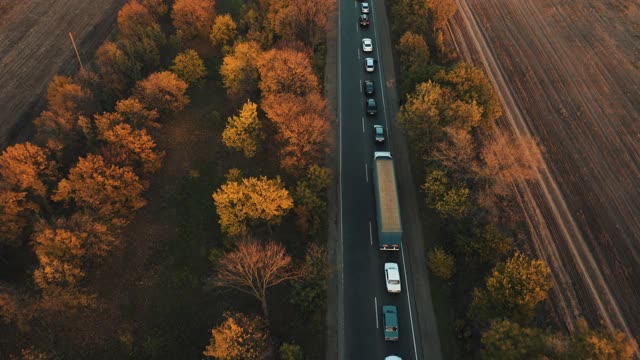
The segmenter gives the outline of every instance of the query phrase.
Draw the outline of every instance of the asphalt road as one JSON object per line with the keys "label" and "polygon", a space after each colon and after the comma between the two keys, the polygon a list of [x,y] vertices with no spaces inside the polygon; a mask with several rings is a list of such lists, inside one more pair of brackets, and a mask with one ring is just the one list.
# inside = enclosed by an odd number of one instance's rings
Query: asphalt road
{"label": "asphalt road", "polygon": [[[360,2],[353,0],[340,0],[339,5],[338,80],[338,108],[340,132],[339,158],[340,240],[343,268],[341,290],[343,308],[340,312],[343,318],[341,322],[343,329],[340,357],[344,359],[382,359],[389,355],[398,355],[404,359],[424,359],[416,317],[416,306],[413,298],[412,275],[404,262],[406,247],[399,251],[380,251],[377,246],[375,201],[371,168],[374,151],[390,151],[388,96],[382,79],[385,65],[380,56],[376,23],[376,14],[383,3],[377,4],[369,0],[372,10],[370,14],[371,24],[368,28],[359,28]],[[398,308],[400,341],[388,342],[384,340],[381,311],[383,305],[394,305]],[[402,277],[402,294],[388,294],[385,289],[383,266],[388,261],[399,263]],[[378,106],[378,116],[368,117],[365,111],[365,95],[361,84],[366,79],[375,81],[376,90],[375,97]],[[376,145],[374,141],[373,124],[384,125],[388,140],[382,145]],[[375,72],[365,73],[364,62],[365,57],[372,57],[378,60]],[[362,51],[361,38],[372,38],[374,52],[366,54]]]}

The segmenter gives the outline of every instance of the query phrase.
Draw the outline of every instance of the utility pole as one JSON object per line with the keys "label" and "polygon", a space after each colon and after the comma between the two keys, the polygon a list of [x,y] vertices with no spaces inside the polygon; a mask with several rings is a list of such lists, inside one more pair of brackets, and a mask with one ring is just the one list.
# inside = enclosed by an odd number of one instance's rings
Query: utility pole
{"label": "utility pole", "polygon": [[71,32],[69,32],[69,35],[74,49],[82,72],[84,72],[84,68],[80,58],[79,53],[76,46],[73,36]]}

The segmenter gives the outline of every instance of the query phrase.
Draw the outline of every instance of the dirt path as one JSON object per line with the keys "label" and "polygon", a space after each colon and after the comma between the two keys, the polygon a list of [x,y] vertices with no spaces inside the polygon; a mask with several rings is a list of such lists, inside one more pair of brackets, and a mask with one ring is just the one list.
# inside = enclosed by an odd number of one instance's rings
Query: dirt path
{"label": "dirt path", "polygon": [[533,246],[538,254],[552,265],[555,283],[552,305],[570,330],[577,316],[586,316],[594,325],[601,321],[636,336],[640,335],[640,292],[637,286],[640,281],[640,151],[640,101],[640,36],[639,4],[621,1],[479,0],[458,0],[460,10],[451,26],[462,53],[483,65],[497,88],[504,107],[504,128],[519,135],[532,135],[538,138],[545,151],[546,166],[538,173],[538,185],[518,184],[518,191],[533,234]]}
{"label": "dirt path", "polygon": [[56,73],[65,73],[78,70],[78,66],[67,32],[73,32],[83,60],[88,63],[99,45],[112,30],[118,10],[126,0],[109,0],[97,1],[75,0],[1,0],[0,5],[0,89],[0,147],[4,147],[15,136],[19,135],[31,120],[41,109],[44,102],[42,96],[48,83]]}

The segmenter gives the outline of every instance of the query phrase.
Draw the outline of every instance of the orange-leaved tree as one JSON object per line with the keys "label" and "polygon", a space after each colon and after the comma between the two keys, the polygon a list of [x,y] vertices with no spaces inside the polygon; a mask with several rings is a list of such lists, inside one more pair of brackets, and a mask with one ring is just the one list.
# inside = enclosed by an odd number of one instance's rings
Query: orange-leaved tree
{"label": "orange-leaved tree", "polygon": [[273,242],[262,243],[254,239],[245,239],[239,243],[237,249],[225,254],[221,260],[214,281],[215,286],[231,288],[253,296],[261,302],[262,307],[265,318],[269,317],[267,298],[267,292],[268,288],[302,276],[301,272],[293,266],[291,257],[286,252],[285,248],[280,244]]}
{"label": "orange-leaved tree", "polygon": [[61,201],[68,202],[72,200],[78,206],[96,215],[100,220],[112,222],[118,224],[123,224],[128,222],[132,212],[147,204],[142,197],[144,187],[139,178],[131,168],[124,168],[109,164],[99,155],[89,154],[85,157],[80,158],[77,164],[70,170],[67,178],[61,181],[52,197],[53,201]]}
{"label": "orange-leaved tree", "polygon": [[100,137],[106,141],[109,146],[104,149],[103,155],[108,162],[123,167],[131,167],[142,175],[149,175],[159,170],[164,153],[155,149],[156,145],[154,140],[144,129],[140,130],[134,129],[128,124],[118,124],[100,134]]}
{"label": "orange-leaved tree", "polygon": [[303,171],[311,164],[321,162],[329,150],[330,126],[326,113],[326,101],[316,92],[303,97],[287,93],[269,95],[263,98],[262,107],[269,118],[277,129],[277,140],[281,146],[280,151],[281,167],[289,173],[298,174]]}
{"label": "orange-leaved tree", "polygon": [[270,348],[270,341],[269,334],[263,319],[257,316],[253,317],[240,313],[225,312],[224,315],[225,320],[219,325],[211,330],[211,338],[203,353],[207,357],[211,357],[220,360],[259,360],[264,359]]}
{"label": "orange-leaved tree", "polygon": [[279,177],[275,179],[268,179],[263,176],[259,178],[252,177],[245,178],[240,181],[229,181],[221,186],[212,196],[215,204],[221,228],[223,232],[231,236],[237,236],[246,234],[250,225],[258,223],[277,224],[281,219],[293,206],[293,201],[288,191]]}
{"label": "orange-leaved tree", "polygon": [[199,36],[206,38],[209,34],[213,26],[215,15],[215,11],[214,7],[215,3],[213,0],[176,0],[172,8],[171,17],[175,28],[179,37],[186,40]]}
{"label": "orange-leaved tree", "polygon": [[117,113],[123,116],[125,122],[126,122],[135,128],[139,129],[148,128],[146,129],[154,128],[158,128],[159,124],[156,122],[160,116],[157,110],[153,109],[149,110],[135,97],[131,97],[117,102],[115,108]]}
{"label": "orange-leaved tree", "polygon": [[57,174],[56,163],[49,158],[48,151],[40,147],[29,142],[15,144],[5,149],[0,157],[0,186],[18,191],[26,191],[32,195],[41,199],[45,199],[47,195],[47,186],[51,181],[55,179]]}
{"label": "orange-leaved tree", "polygon": [[48,110],[53,112],[59,115],[68,114],[76,115],[87,109],[88,106],[91,100],[91,92],[88,90],[83,88],[72,79],[64,76],[55,75],[52,81],[49,83],[47,91],[47,100]]}
{"label": "orange-leaved tree", "polygon": [[273,49],[263,53],[259,58],[257,63],[260,76],[260,80],[259,87],[263,96],[274,95],[285,93],[301,96],[319,92],[319,87],[318,80],[314,73],[308,54],[292,49],[285,48],[281,49]]}
{"label": "orange-leaved tree", "polygon": [[15,246],[19,246],[22,240],[21,236],[25,230],[32,222],[32,215],[38,212],[39,208],[35,203],[27,199],[27,192],[23,191],[19,192],[0,187],[0,244],[5,244]]}
{"label": "orange-leaved tree", "polygon": [[190,102],[186,92],[188,85],[175,74],[168,71],[164,71],[151,74],[145,79],[138,82],[134,91],[135,96],[148,108],[157,110],[161,113],[176,112],[181,110]]}

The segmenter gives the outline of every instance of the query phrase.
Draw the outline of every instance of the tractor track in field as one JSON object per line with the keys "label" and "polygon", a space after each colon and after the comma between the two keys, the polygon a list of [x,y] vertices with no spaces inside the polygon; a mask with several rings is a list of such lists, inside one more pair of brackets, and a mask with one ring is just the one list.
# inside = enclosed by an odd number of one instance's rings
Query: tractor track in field
{"label": "tractor track in field", "polygon": [[636,338],[640,335],[640,221],[640,72],[640,2],[616,0],[553,1],[547,0],[458,0],[459,10],[449,27],[460,55],[484,67],[500,97],[504,114],[500,129],[521,136],[535,136],[544,150],[545,165],[538,173],[536,184],[514,184],[531,231],[533,251],[551,265],[554,282],[550,303],[558,318],[572,331],[576,317],[583,316],[595,325],[601,322],[608,327],[615,327]]}

